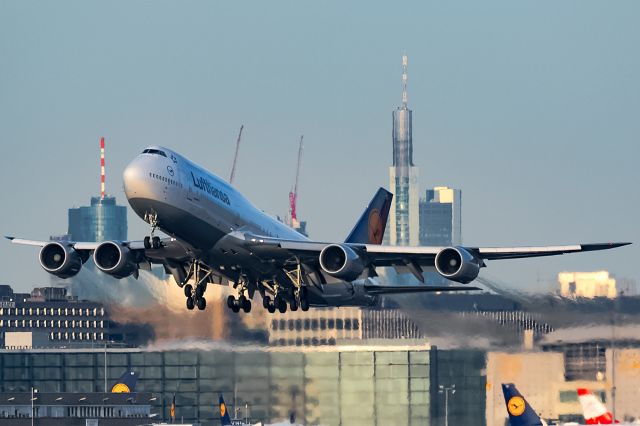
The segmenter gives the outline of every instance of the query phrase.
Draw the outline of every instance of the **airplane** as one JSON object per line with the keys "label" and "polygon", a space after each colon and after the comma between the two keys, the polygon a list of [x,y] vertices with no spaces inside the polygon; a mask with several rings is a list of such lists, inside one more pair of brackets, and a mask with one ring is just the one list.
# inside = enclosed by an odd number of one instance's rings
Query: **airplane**
{"label": "airplane", "polygon": [[502,388],[509,417],[509,426],[547,426],[547,423],[539,417],[534,410],[517,389],[514,383],[509,383],[507,384],[502,384]]}
{"label": "airplane", "polygon": [[617,420],[614,421],[612,413],[608,411],[604,404],[590,391],[584,388],[578,388],[577,391],[580,404],[581,404],[586,425],[601,424],[618,424],[621,423]]}
{"label": "airplane", "polygon": [[[256,207],[228,183],[173,150],[159,146],[149,146],[134,158],[123,172],[124,191],[130,205],[137,215],[150,225],[150,234],[140,241],[81,242],[77,241],[38,241],[7,237],[12,243],[40,246],[39,261],[44,270],[63,279],[75,276],[91,256],[98,270],[119,279],[138,275],[140,269],[151,270],[151,264],[160,264],[184,291],[187,310],[206,308],[205,292],[208,284],[233,285],[237,296],[228,295],[227,306],[235,312],[250,312],[252,299],[257,291],[262,297],[263,305],[270,313],[301,309],[306,312],[310,307],[345,306],[376,306],[382,294],[479,290],[465,285],[476,279],[487,260],[527,258],[609,249],[631,243],[584,244],[540,247],[504,247],[500,248],[465,246],[437,247],[403,247],[381,245],[393,194],[380,187],[344,242],[326,242],[312,241]],[[399,273],[412,273],[422,284],[409,286],[379,285],[377,268],[394,267]],[[438,286],[424,284],[423,268],[433,268],[445,278],[464,285]],[[154,234],[158,229],[170,237],[162,238]]]}

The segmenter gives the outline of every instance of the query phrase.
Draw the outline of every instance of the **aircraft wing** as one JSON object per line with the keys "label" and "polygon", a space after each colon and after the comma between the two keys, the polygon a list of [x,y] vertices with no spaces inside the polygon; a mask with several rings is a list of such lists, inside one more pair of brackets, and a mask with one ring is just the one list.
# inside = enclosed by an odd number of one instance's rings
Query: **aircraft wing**
{"label": "aircraft wing", "polygon": [[[424,281],[422,267],[434,267],[437,254],[447,247],[422,247],[390,246],[371,244],[339,243],[352,249],[371,267],[394,267],[400,272],[412,273],[419,281]],[[458,247],[468,252],[479,261],[481,266],[485,266],[484,260],[495,260],[550,256],[573,253],[610,249],[630,244],[631,243],[601,243],[597,244],[582,244],[555,246],[499,247],[478,247],[466,246]],[[245,237],[245,243],[263,259],[271,259],[275,261],[284,257],[296,257],[303,263],[310,265],[317,266],[320,252],[332,243],[307,241],[284,240],[250,235]]]}
{"label": "aircraft wing", "polygon": [[[339,243],[347,245],[363,255],[375,266],[402,266],[412,262],[422,266],[433,266],[436,255],[445,247],[428,247],[390,246],[370,244],[359,244]],[[580,252],[604,250],[632,244],[627,242],[621,243],[604,243],[555,246],[496,247],[461,247],[483,260],[494,260],[549,256]],[[306,257],[317,257],[324,248],[333,243],[320,242],[283,240],[266,237],[254,237],[247,239],[249,245],[261,252],[271,252],[276,254],[281,250],[287,251],[295,256]]]}
{"label": "aircraft wing", "polygon": [[[142,251],[146,259],[153,263],[162,263],[162,259],[180,259],[188,257],[185,245],[174,238],[161,238],[162,248],[158,249],[146,249],[144,245],[144,241],[123,241],[122,244],[135,251]],[[61,244],[72,247],[75,251],[84,252],[92,253],[101,243],[99,242],[56,241]],[[44,241],[23,239],[10,236],[5,236],[12,244],[26,245],[39,247],[43,247],[48,244],[55,241]]]}

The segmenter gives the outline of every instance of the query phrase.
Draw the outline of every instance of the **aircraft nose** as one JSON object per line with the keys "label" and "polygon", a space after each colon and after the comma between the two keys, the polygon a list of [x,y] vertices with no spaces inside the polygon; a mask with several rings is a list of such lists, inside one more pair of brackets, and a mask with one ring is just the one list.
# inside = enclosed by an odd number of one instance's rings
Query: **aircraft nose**
{"label": "aircraft nose", "polygon": [[144,170],[141,163],[140,159],[136,157],[132,162],[128,164],[123,173],[123,178],[124,190],[125,194],[128,199],[134,198],[139,195],[142,189],[141,184],[143,181]]}

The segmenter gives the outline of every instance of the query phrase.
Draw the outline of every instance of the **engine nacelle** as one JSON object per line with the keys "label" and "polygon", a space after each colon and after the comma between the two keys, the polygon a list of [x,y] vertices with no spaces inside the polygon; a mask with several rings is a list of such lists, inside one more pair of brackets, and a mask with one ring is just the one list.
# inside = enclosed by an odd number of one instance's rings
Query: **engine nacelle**
{"label": "engine nacelle", "polygon": [[97,268],[103,272],[119,279],[129,276],[135,272],[137,268],[134,255],[128,247],[119,242],[111,241],[107,241],[100,244],[95,250],[93,256],[94,262]]}
{"label": "engine nacelle", "polygon": [[364,270],[365,265],[361,257],[352,249],[346,245],[333,244],[325,247],[321,252],[319,256],[319,262],[323,271],[334,277],[348,281],[352,281],[358,278]]}
{"label": "engine nacelle", "polygon": [[461,283],[467,284],[476,279],[479,273],[481,265],[481,261],[468,251],[461,247],[449,247],[442,250],[436,255],[435,262],[435,267],[438,273],[447,279]]}
{"label": "engine nacelle", "polygon": [[42,247],[39,256],[40,263],[44,270],[54,275],[64,279],[74,276],[80,271],[83,262],[81,256],[73,248],[58,242],[51,242]]}

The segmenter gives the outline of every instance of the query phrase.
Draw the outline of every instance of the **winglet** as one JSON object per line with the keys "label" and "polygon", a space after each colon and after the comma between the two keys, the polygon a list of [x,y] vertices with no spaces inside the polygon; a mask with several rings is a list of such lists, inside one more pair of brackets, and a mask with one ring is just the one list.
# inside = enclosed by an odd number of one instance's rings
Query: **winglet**
{"label": "winglet", "polygon": [[381,244],[382,242],[392,200],[393,194],[383,188],[379,188],[367,207],[345,241],[345,243],[376,244]]}
{"label": "winglet", "polygon": [[610,242],[608,243],[601,243],[581,244],[581,251],[592,251],[605,250],[624,246],[631,245],[631,242]]}
{"label": "winglet", "polygon": [[4,237],[10,241],[13,241],[15,238],[16,237],[10,236],[6,236]]}

